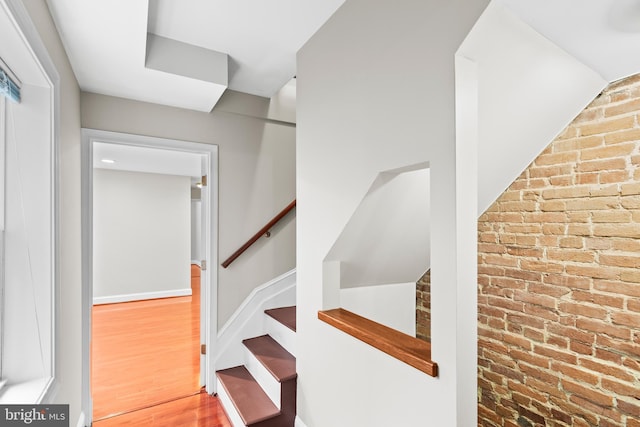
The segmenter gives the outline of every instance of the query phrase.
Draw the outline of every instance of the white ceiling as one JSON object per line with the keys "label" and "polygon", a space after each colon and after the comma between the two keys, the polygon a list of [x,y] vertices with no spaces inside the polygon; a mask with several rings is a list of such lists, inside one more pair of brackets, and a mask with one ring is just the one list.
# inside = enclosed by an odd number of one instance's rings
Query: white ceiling
{"label": "white ceiling", "polygon": [[[121,144],[98,142],[93,143],[93,168],[127,171],[196,177],[200,177],[202,169],[202,155],[195,153],[156,148],[135,146]],[[113,162],[106,163],[102,160],[108,160]]]}
{"label": "white ceiling", "polygon": [[[295,54],[345,0],[123,0],[48,0],[47,2],[82,90],[92,92],[207,112],[212,109],[226,88],[264,97],[271,97],[295,75]],[[213,55],[228,54],[228,67],[224,64],[224,70],[211,70],[213,75],[228,74],[228,79],[208,79],[200,77],[209,65],[190,61],[188,54],[174,54],[178,50],[190,51],[198,50],[202,53],[208,51]],[[164,52],[164,66],[150,66],[155,54],[147,49],[147,32],[161,37],[161,41],[175,41],[170,46],[173,50]]]}
{"label": "white ceiling", "polygon": [[633,74],[640,72],[640,0],[565,0],[543,1],[517,0],[495,0],[505,6],[531,27],[598,73],[609,82],[615,81]]}
{"label": "white ceiling", "polygon": [[[345,0],[96,0],[47,0],[82,90],[201,111],[211,111],[226,88],[270,98],[295,74],[295,56],[297,51],[326,21]],[[610,82],[640,71],[640,0],[557,0],[553,1],[495,0],[511,11],[531,27],[588,66]],[[147,39],[159,41],[152,50]],[[210,56],[211,61],[198,60]]]}

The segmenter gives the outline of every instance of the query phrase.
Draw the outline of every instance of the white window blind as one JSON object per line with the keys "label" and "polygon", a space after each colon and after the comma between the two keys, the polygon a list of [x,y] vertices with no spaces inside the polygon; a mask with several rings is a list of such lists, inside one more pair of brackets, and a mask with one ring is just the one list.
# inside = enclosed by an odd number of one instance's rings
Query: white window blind
{"label": "white window blind", "polygon": [[10,71],[5,71],[5,69],[0,66],[0,95],[13,101],[19,103],[21,98],[20,93],[20,87],[16,78],[12,78]]}

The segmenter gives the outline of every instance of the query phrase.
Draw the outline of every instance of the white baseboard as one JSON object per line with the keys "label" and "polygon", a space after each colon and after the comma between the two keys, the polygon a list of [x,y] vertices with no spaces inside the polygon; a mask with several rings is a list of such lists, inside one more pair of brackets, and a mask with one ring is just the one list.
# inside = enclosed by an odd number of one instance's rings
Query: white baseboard
{"label": "white baseboard", "polygon": [[297,415],[295,419],[294,427],[307,427]]}
{"label": "white baseboard", "polygon": [[85,420],[85,416],[84,412],[81,412],[77,423],[76,426],[77,427],[86,427]]}
{"label": "white baseboard", "polygon": [[93,297],[93,305],[107,304],[125,302],[137,301],[142,300],[174,297],[187,296],[192,296],[192,291],[190,287],[186,289],[179,289],[163,291],[117,295],[100,297]]}

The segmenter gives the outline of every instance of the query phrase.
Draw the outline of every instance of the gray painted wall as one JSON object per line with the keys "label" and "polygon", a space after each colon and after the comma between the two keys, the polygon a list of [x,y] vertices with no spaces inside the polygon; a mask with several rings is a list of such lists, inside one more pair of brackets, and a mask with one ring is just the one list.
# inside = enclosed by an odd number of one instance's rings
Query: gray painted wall
{"label": "gray painted wall", "polygon": [[[295,126],[235,113],[222,112],[202,113],[90,93],[82,93],[82,127],[95,129],[214,144],[219,145],[219,244],[220,262],[230,255],[269,220],[295,198]],[[270,239],[261,239],[227,269],[220,268],[218,273],[219,287],[218,319],[220,328],[254,288],[295,267],[295,216],[291,215],[274,230]]]}
{"label": "gray painted wall", "polygon": [[61,381],[54,403],[70,404],[70,419],[74,425],[79,416],[81,407],[81,336],[82,315],[81,310],[81,221],[80,198],[80,92],[78,84],[48,9],[45,2],[41,0],[24,0],[23,2],[53,61],[60,76],[60,120],[58,157],[59,161],[58,176],[60,200],[59,215],[59,279],[58,300],[63,302],[63,307],[58,312],[57,331],[63,331],[56,339],[56,376]]}
{"label": "gray painted wall", "polygon": [[93,280],[94,300],[110,302],[110,298],[122,296],[121,300],[132,300],[168,296],[190,290],[190,260],[191,222],[190,177],[100,169],[94,169],[93,181],[93,241],[94,259]]}

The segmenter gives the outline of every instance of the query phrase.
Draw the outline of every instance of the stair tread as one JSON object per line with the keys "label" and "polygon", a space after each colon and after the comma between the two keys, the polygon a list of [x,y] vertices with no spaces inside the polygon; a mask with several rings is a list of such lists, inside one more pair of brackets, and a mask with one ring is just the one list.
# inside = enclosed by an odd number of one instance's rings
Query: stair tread
{"label": "stair tread", "polygon": [[296,330],[296,306],[292,306],[290,307],[285,307],[266,310],[265,309],[265,313],[289,328],[295,332]]}
{"label": "stair tread", "polygon": [[275,377],[278,382],[283,382],[297,377],[296,368],[296,358],[285,349],[269,335],[265,335],[254,338],[243,340],[243,343],[268,371]]}
{"label": "stair tread", "polygon": [[221,370],[216,373],[220,381],[245,424],[248,426],[274,417],[280,415],[280,411],[273,403],[253,377],[244,366],[237,366],[237,367]]}

